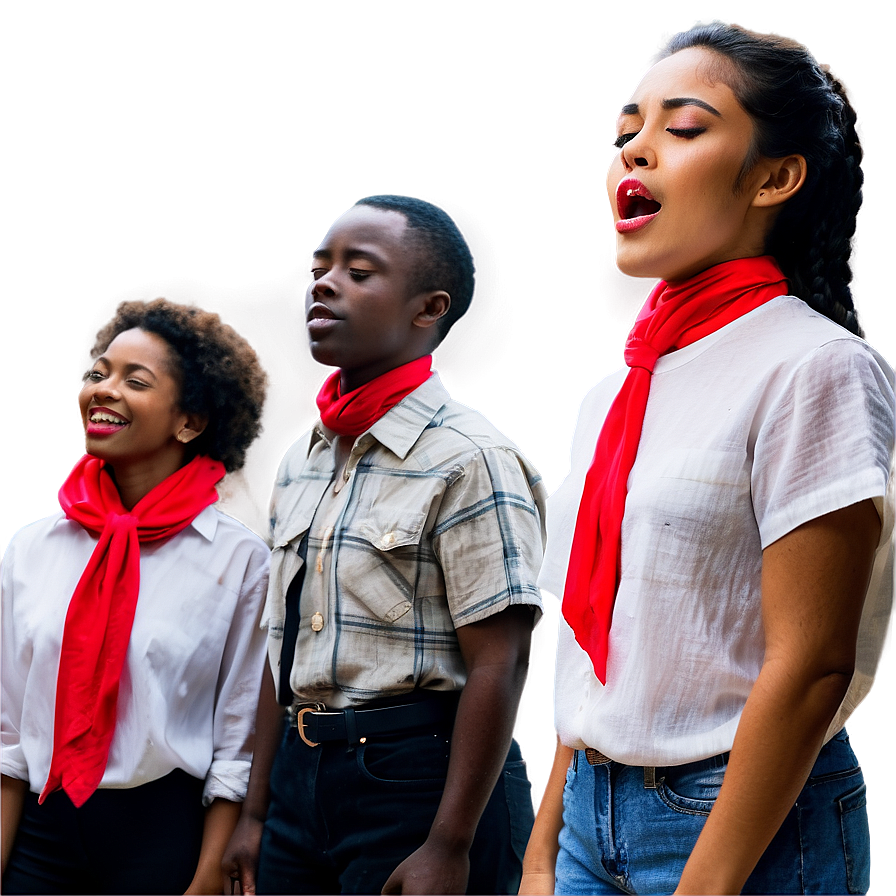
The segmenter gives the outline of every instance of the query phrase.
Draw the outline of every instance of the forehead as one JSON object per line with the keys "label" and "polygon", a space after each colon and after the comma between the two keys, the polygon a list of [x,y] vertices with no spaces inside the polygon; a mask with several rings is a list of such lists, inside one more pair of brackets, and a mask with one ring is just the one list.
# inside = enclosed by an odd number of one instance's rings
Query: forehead
{"label": "forehead", "polygon": [[730,62],[718,54],[707,49],[691,47],[680,51],[656,63],[644,76],[632,96],[632,102],[640,106],[650,101],[682,97],[695,97],[706,101],[721,111],[738,109],[743,111],[732,89],[722,79]]}
{"label": "forehead", "polygon": [[175,354],[168,342],[157,334],[138,328],[133,328],[119,333],[108,345],[102,356],[108,360],[126,364],[137,364],[159,373],[174,372],[178,366]]}
{"label": "forehead", "polygon": [[340,250],[345,251],[354,249],[372,251],[388,254],[405,248],[405,238],[407,227],[407,220],[401,212],[360,205],[352,207],[338,219],[330,228],[316,252],[320,253]]}

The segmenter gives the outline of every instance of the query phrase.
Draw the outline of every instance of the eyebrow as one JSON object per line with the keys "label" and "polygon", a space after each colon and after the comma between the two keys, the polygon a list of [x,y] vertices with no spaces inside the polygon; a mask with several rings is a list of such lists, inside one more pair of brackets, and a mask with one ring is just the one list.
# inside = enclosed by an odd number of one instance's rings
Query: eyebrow
{"label": "eyebrow", "polygon": [[[677,97],[662,100],[662,109],[669,110],[680,108],[687,106],[697,106],[718,117],[722,117],[720,112],[712,106],[704,101],[693,97]],[[638,104],[633,103],[622,106],[621,115],[637,115],[639,112]]]}
{"label": "eyebrow", "polygon": [[[124,373],[128,375],[137,371],[144,371],[149,374],[154,378],[157,378],[157,373],[152,369],[143,364],[132,362],[123,366]],[[99,362],[103,362],[108,367],[112,366],[107,357],[103,355],[96,358],[94,364],[91,369]]]}
{"label": "eyebrow", "polygon": [[[358,258],[369,261],[374,264],[385,265],[385,260],[380,256],[374,252],[358,248],[349,248],[345,253],[347,258],[354,259]],[[312,258],[321,258],[327,260],[332,260],[333,254],[329,249],[323,248],[318,248],[313,254]]]}

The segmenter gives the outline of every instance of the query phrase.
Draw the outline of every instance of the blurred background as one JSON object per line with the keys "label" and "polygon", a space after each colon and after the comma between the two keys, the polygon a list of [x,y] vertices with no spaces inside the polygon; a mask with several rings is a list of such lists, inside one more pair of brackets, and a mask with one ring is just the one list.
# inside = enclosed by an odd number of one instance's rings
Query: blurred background
{"label": "blurred background", "polygon": [[[891,8],[863,2],[801,4],[643,0],[631,5],[579,2],[257,2],[31,2],[0,5],[0,116],[3,126],[0,208],[0,365],[9,412],[2,442],[0,551],[20,525],[56,510],[56,491],[84,448],[76,398],[95,333],[123,299],[166,298],[215,310],[254,344],[271,379],[264,428],[244,472],[227,483],[226,508],[261,533],[278,459],[316,417],[314,397],[328,371],[310,360],[301,312],[312,252],[334,219],[360,197],[381,192],[420,196],[448,210],[471,244],[477,267],[477,293],[470,311],[435,354],[436,366],[454,397],[480,410],[524,450],[553,491],[564,477],[579,402],[596,381],[622,364],[622,342],[651,283],[625,278],[614,269],[611,217],[604,187],[617,114],[667,37],[697,22],[720,19],[796,37],[844,81],[856,106],[865,153],[866,187],[854,258],[856,303],[869,340],[892,362],[896,359],[893,300],[888,283],[892,237],[886,167],[896,134],[890,105]],[[872,828],[874,893],[887,891],[886,854],[896,828],[885,807],[896,795],[889,769],[896,659],[889,644],[875,689],[849,725],[853,743],[866,772]],[[557,608],[552,598],[536,633],[530,675],[517,727],[538,803],[553,755],[552,684]]]}

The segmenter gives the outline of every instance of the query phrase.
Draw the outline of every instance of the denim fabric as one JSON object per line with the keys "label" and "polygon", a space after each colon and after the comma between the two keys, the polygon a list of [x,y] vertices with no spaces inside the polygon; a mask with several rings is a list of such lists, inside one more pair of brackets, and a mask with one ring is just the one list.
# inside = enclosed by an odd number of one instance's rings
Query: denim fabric
{"label": "denim fabric", "polygon": [[[556,890],[558,894],[672,893],[718,793],[727,765],[727,754],[676,767],[656,768],[656,789],[645,788],[645,770],[612,762],[591,767],[580,752],[568,773],[564,796],[564,827],[560,836]],[[870,885],[870,845],[865,800],[865,783],[844,729],[823,748],[798,799],[743,888],[744,894],[865,893]]]}
{"label": "denim fabric", "polygon": [[[303,743],[294,728],[286,728],[271,774],[271,802],[264,830],[257,880],[258,893],[379,893],[394,869],[425,841],[442,795],[448,766],[450,732],[379,736],[353,748],[345,742],[324,743],[312,748]],[[534,819],[529,782],[518,745],[513,742],[501,776],[482,817],[470,854],[471,869],[468,893],[516,893],[520,880],[522,859]]]}

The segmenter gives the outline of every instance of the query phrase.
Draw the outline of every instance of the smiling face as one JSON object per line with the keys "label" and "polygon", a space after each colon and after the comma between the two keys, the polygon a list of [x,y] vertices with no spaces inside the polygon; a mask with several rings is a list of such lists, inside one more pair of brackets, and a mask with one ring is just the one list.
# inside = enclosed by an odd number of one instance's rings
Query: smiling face
{"label": "smiling face", "polygon": [[607,187],[617,232],[617,266],[627,275],[682,280],[723,261],[762,254],[774,211],[762,204],[766,199],[760,195],[769,172],[759,163],[737,183],[753,142],[754,124],[729,87],[711,74],[721,70],[720,57],[708,50],[689,47],[659,62],[646,74],[618,119],[616,145],[621,149],[608,170]]}
{"label": "smiling face", "polygon": [[116,478],[133,473],[138,468],[150,479],[160,482],[184,464],[187,443],[199,433],[191,427],[193,420],[179,408],[180,390],[176,358],[167,342],[156,334],[139,329],[129,329],[116,336],[86,374],[79,401],[86,438],[86,452],[109,462],[116,474]]}
{"label": "smiling face", "polygon": [[335,222],[314,254],[312,266],[313,281],[306,292],[306,324],[312,356],[320,363],[341,368],[342,392],[351,390],[385,372],[429,353],[436,333],[430,329],[446,311],[450,301],[446,292],[417,292],[413,286],[418,249],[407,238],[407,220],[401,213],[360,205],[352,208]]}

